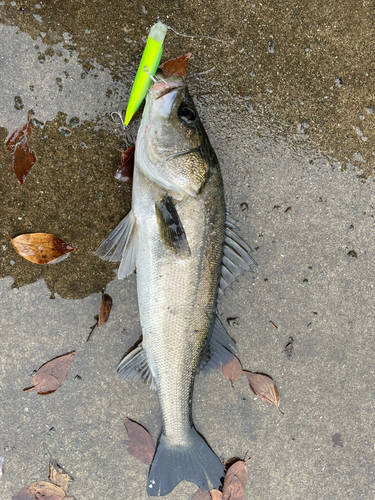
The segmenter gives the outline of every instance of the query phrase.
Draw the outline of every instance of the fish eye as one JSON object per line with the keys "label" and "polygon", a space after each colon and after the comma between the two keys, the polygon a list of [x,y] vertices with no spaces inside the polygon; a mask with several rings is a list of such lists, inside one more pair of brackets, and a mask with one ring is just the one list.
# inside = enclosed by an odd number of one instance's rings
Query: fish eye
{"label": "fish eye", "polygon": [[182,104],[179,109],[178,112],[178,117],[184,124],[192,126],[196,119],[196,115],[195,110],[188,106],[184,104]]}

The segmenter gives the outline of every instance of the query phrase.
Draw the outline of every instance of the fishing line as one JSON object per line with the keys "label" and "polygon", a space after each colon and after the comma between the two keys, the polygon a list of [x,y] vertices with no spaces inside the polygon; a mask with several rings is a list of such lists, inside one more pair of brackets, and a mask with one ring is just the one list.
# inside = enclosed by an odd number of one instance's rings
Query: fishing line
{"label": "fishing line", "polygon": [[234,42],[232,41],[227,41],[205,35],[188,35],[177,32],[173,27],[166,25],[165,25],[167,28],[171,30],[176,34],[183,37],[194,38],[204,38],[216,41],[223,43],[230,44]]}
{"label": "fishing line", "polygon": [[195,74],[192,76],[198,76],[207,74],[215,70],[215,67],[212,67],[211,69],[201,72]]}

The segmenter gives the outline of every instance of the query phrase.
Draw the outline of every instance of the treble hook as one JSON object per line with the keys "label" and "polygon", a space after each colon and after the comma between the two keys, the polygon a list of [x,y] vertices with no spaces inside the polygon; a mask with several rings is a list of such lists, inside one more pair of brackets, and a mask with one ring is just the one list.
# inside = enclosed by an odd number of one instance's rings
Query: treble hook
{"label": "treble hook", "polygon": [[148,66],[144,66],[143,69],[143,70],[151,79],[154,83],[159,83],[160,81],[166,84],[167,83],[162,77],[158,78],[155,76],[151,75],[149,70]]}
{"label": "treble hook", "polygon": [[124,111],[118,112],[118,111],[116,112],[112,112],[111,115],[112,120],[115,122],[117,121],[114,117],[113,115],[120,118],[121,123],[123,127],[123,130],[127,130],[128,128],[124,123],[125,116],[125,112]]}

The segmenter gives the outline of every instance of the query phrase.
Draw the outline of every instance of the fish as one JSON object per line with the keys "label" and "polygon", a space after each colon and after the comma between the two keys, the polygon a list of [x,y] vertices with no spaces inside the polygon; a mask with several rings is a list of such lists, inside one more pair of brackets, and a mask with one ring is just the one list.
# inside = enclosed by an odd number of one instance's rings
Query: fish
{"label": "fish", "polygon": [[192,404],[194,381],[197,374],[219,368],[234,357],[235,343],[226,332],[217,315],[217,302],[239,276],[256,264],[251,255],[252,250],[238,234],[236,224],[226,211],[223,182],[218,161],[183,78],[174,76],[163,79],[158,75],[147,96],[136,141],[131,210],[98,249],[96,253],[104,260],[119,262],[118,277],[122,279],[136,270],[137,291],[142,332],[142,342],[121,361],[117,369],[121,379],[139,378],[149,382],[158,393],[163,423],[154,458],[150,468],[146,488],[149,496],[163,496],[168,494],[184,479],[206,490],[219,487],[225,472],[224,465],[195,427],[192,418]]}

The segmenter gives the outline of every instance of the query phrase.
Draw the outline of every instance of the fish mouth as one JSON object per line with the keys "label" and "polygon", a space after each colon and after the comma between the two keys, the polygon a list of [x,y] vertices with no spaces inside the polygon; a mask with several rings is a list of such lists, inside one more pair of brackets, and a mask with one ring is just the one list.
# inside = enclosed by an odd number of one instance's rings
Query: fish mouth
{"label": "fish mouth", "polygon": [[158,82],[153,85],[150,92],[154,100],[160,99],[160,98],[173,91],[184,87],[184,84],[181,78],[176,78],[170,81],[167,81],[161,78]]}

